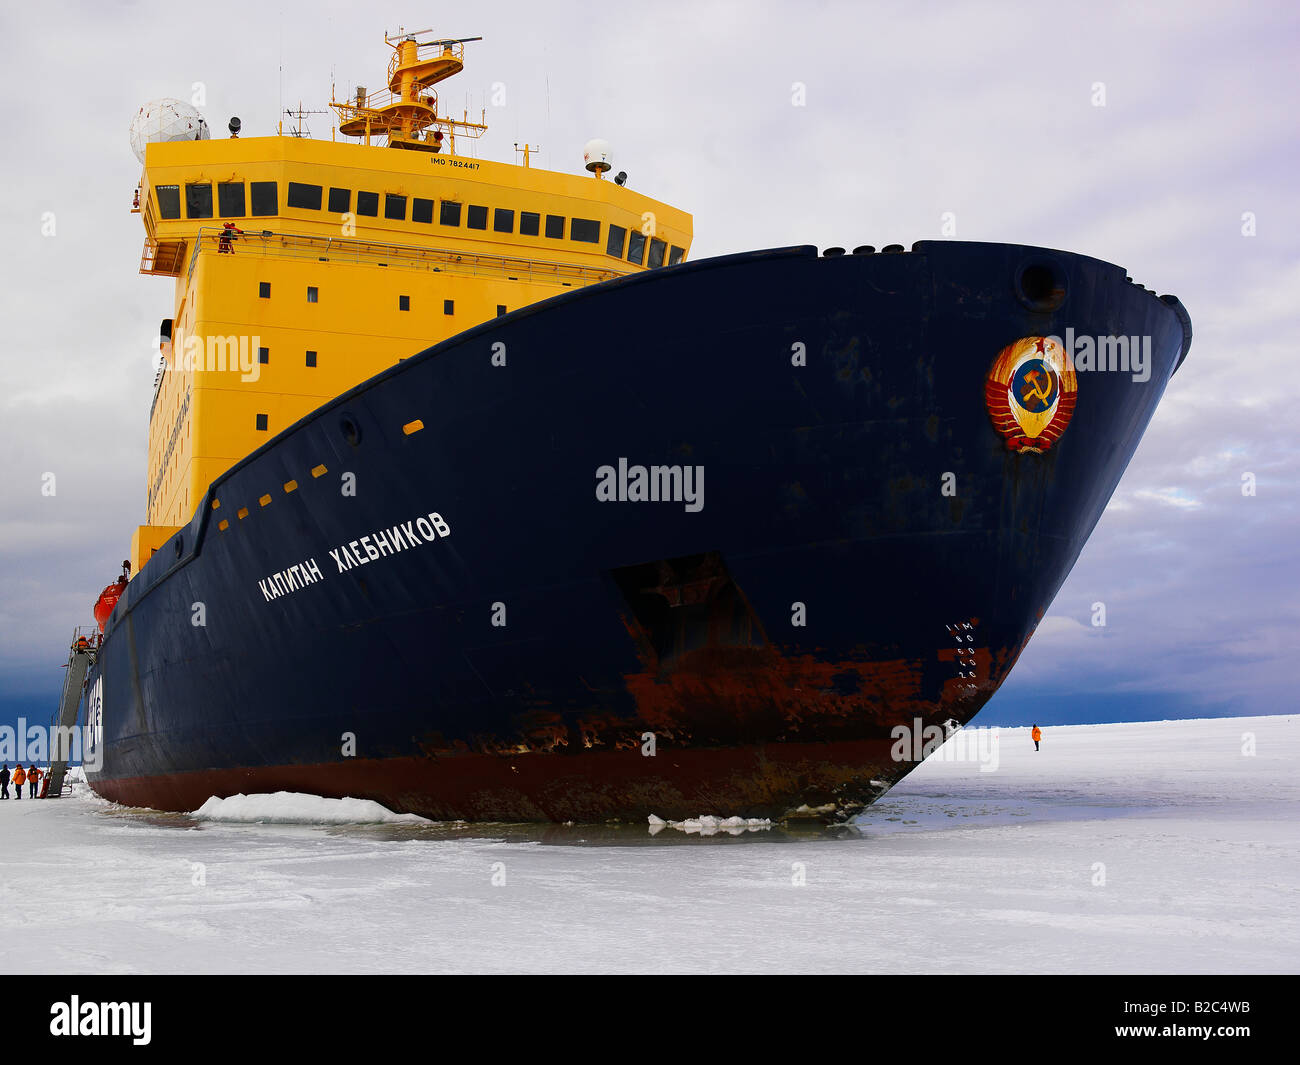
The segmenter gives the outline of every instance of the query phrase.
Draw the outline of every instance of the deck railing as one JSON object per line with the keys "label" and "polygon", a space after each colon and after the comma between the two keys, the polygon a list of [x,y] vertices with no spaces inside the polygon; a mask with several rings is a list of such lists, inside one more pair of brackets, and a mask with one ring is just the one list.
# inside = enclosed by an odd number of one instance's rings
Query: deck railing
{"label": "deck railing", "polygon": [[[325,262],[344,262],[442,272],[459,276],[500,278],[557,284],[567,287],[580,287],[619,277],[621,271],[553,261],[476,253],[368,240],[263,231],[246,233],[230,240],[231,253],[238,255],[254,254],[268,257],[310,259]],[[223,230],[215,227],[201,227],[193,244],[188,270],[191,277],[200,252],[217,252],[223,239],[227,239]]]}

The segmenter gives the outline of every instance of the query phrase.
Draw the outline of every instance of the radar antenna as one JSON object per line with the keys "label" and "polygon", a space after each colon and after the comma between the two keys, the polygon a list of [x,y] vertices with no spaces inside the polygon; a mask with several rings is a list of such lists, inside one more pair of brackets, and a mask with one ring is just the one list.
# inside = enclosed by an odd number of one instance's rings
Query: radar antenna
{"label": "radar antenna", "polygon": [[[294,109],[286,109],[284,113],[296,122],[296,127],[288,131],[291,136],[299,138],[306,137],[311,138],[310,128],[305,129],[303,124],[305,116],[319,114],[329,114],[327,110],[305,110],[299,100],[298,108]],[[283,128],[283,118],[280,124],[280,130],[281,136],[285,132]]]}

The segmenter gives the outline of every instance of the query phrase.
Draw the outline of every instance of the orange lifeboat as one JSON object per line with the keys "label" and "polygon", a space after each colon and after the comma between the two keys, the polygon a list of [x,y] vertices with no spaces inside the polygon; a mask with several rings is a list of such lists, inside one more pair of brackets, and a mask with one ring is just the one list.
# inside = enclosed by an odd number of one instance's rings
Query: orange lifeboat
{"label": "orange lifeboat", "polygon": [[106,622],[124,591],[128,583],[130,566],[128,562],[123,561],[123,573],[111,584],[105,587],[98,597],[93,609],[93,613],[99,629],[103,633]]}

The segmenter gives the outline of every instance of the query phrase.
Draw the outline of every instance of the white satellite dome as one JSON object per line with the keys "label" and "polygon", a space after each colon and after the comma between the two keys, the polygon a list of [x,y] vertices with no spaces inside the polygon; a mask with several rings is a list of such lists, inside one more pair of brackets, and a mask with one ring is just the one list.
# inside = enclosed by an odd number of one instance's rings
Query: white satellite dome
{"label": "white satellite dome", "polygon": [[132,120],[130,128],[131,149],[141,164],[145,158],[145,147],[147,143],[210,139],[207,123],[197,109],[187,103],[171,98],[164,98],[148,102],[142,106]]}
{"label": "white satellite dome", "polygon": [[602,173],[609,170],[612,165],[612,151],[608,142],[600,138],[596,138],[588,141],[584,148],[584,162],[586,169],[594,173]]}

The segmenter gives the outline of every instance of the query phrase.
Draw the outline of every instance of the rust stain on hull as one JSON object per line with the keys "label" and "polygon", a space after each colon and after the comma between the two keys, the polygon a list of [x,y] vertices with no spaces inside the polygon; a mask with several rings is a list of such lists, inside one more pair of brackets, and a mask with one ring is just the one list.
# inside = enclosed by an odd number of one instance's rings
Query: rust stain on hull
{"label": "rust stain on hull", "polygon": [[624,676],[625,685],[636,701],[639,720],[652,730],[664,729],[684,738],[702,742],[744,739],[778,741],[885,728],[897,720],[900,708],[914,709],[921,678],[921,662],[903,659],[881,662],[852,660],[827,662],[808,654],[787,657],[774,647],[706,647],[683,655],[670,673],[648,672]]}
{"label": "rust stain on hull", "polygon": [[462,755],[434,758],[351,759],[325,765],[257,767],[181,773],[147,778],[91,779],[93,790],[114,802],[179,811],[195,811],[208,797],[281,790],[370,799],[396,811],[414,813],[434,820],[587,822],[617,820],[643,823],[651,814],[677,820],[706,813],[780,819],[799,807],[834,807],[824,813],[827,820],[843,819],[870,803],[913,765],[891,761],[889,741],[834,744],[781,744],[712,750],[660,748],[655,757],[643,757],[639,751],[586,751],[573,755]]}

